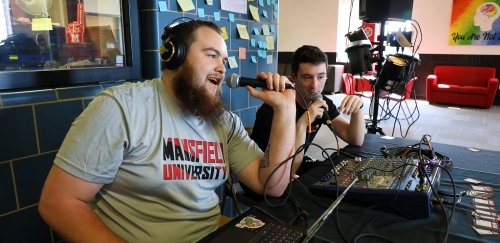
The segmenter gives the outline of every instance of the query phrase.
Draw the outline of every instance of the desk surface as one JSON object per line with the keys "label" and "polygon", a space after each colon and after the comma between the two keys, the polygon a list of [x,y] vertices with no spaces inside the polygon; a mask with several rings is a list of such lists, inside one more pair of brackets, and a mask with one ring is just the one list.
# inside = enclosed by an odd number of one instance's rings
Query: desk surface
{"label": "desk surface", "polygon": [[[373,234],[363,237],[357,242],[388,242],[378,239],[375,235],[391,240],[389,242],[442,242],[446,228],[445,218],[442,208],[438,205],[433,205],[431,217],[424,219],[408,219],[400,215],[364,205],[357,205],[348,201],[343,201],[338,209],[319,230],[317,236],[337,242],[343,242],[339,232],[338,226],[349,242],[354,242],[355,238],[367,234]],[[482,150],[478,152],[472,152],[463,147],[441,144],[433,144],[435,151],[451,158],[453,164],[449,169],[456,184],[456,191],[459,192],[471,189],[468,183],[464,182],[464,178],[472,178],[480,180],[494,188],[494,201],[500,206],[500,152]],[[315,221],[334,199],[312,194],[306,189],[332,168],[324,165],[313,168],[292,183],[290,196],[287,202],[281,207],[269,207],[266,202],[261,203],[260,207],[286,222],[305,228]],[[471,197],[466,197],[456,208],[450,223],[448,242],[500,242],[500,236],[481,236],[472,229],[473,219],[471,215],[473,208]],[[383,156],[379,149],[383,147],[401,147],[415,144],[419,141],[398,138],[390,139],[383,139],[380,135],[367,134],[363,147],[355,147],[347,146],[345,150],[352,154],[368,156]],[[451,182],[444,170],[441,174],[441,182],[440,189],[452,191]],[[297,218],[297,210],[307,211],[308,221]],[[278,203],[284,200],[280,198],[271,198],[270,203]],[[451,206],[447,204],[446,209],[449,215]],[[296,209],[298,204],[301,209]]]}

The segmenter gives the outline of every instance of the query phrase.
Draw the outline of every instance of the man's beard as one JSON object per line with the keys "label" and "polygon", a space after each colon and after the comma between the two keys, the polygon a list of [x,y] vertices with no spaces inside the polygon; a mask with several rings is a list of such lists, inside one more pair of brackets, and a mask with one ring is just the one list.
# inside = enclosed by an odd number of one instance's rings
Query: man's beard
{"label": "man's beard", "polygon": [[224,104],[220,98],[222,92],[220,86],[218,88],[215,95],[209,93],[206,89],[204,85],[205,80],[198,80],[196,79],[192,68],[187,63],[179,69],[178,75],[175,76],[173,80],[173,89],[181,104],[181,108],[185,111],[189,112],[196,116],[198,116],[205,120],[214,121],[218,120],[225,109]]}

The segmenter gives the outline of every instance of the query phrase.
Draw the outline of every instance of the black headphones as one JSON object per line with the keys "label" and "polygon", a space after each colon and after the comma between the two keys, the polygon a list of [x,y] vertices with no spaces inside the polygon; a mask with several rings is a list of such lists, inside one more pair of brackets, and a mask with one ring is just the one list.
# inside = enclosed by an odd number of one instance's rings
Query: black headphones
{"label": "black headphones", "polygon": [[187,49],[185,45],[179,38],[175,33],[177,32],[177,27],[183,24],[193,20],[193,19],[186,17],[181,17],[175,19],[165,26],[164,31],[161,37],[162,43],[160,47],[160,58],[162,62],[164,62],[166,69],[173,70],[177,68],[184,62],[186,55]]}

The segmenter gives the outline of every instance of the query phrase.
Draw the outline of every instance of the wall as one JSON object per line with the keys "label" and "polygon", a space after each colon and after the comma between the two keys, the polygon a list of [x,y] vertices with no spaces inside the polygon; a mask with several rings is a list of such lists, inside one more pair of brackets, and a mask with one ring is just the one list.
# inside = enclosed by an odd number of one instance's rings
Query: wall
{"label": "wall", "polygon": [[[435,65],[493,66],[497,68],[497,78],[500,71],[500,49],[498,45],[490,46],[468,45],[448,45],[448,34],[453,0],[414,0],[412,16],[421,26],[423,38],[419,52],[422,64],[416,68],[418,80],[415,84],[416,93],[418,98],[425,99],[425,78],[432,73]],[[340,29],[347,29],[348,21],[344,21],[345,17],[337,20],[337,16],[345,16],[349,11],[348,7],[338,7],[339,3],[347,4],[352,0],[342,0],[334,1],[322,0],[314,1],[314,6],[308,1],[288,1],[280,2],[280,12],[278,48],[279,54],[279,66],[285,66],[289,61],[291,53],[300,46],[307,43],[316,45],[333,57],[344,50],[338,50],[338,45],[346,32]],[[497,92],[496,104],[500,104],[500,92]],[[358,11],[353,11],[352,15],[358,16]],[[355,24],[351,24],[350,29],[356,28]],[[302,21],[308,18],[312,21]],[[329,58],[331,63],[334,59]]]}
{"label": "wall", "polygon": [[[74,119],[80,114],[96,94],[108,87],[120,84],[112,82],[110,83],[84,86],[9,93],[0,92],[0,242],[34,242],[41,243],[62,241],[42,220],[38,213],[37,207],[42,187],[53,160],[64,137]],[[268,50],[266,55],[271,55],[272,63],[267,63],[267,59],[257,58],[257,63],[252,63],[250,59],[251,55],[256,55],[261,48],[251,46],[250,41],[238,39],[236,31],[236,22],[246,24],[251,38],[261,41],[266,37],[262,35],[257,36],[251,33],[254,26],[260,28],[264,23],[277,25],[277,19],[267,19],[261,16],[261,22],[257,23],[249,20],[249,15],[235,14],[235,22],[229,22],[227,12],[223,11],[221,15],[221,21],[216,23],[227,27],[229,38],[226,42],[230,56],[237,56],[238,68],[227,69],[227,76],[231,73],[237,73],[243,76],[255,77],[257,72],[277,71],[277,50]],[[154,6],[147,11],[142,7],[143,12],[155,13],[156,29],[151,28],[150,23],[141,23],[141,32],[150,33],[144,37],[153,40],[151,49],[143,50],[143,53],[151,53],[142,63],[146,66],[155,61],[150,59],[158,56],[159,39],[164,26],[173,19],[182,16],[198,18],[195,10],[183,14],[175,0],[166,1],[168,11],[158,12],[157,1],[140,1],[141,6]],[[230,89],[223,84],[223,100],[231,110],[241,117],[245,126],[251,126],[254,122],[256,110],[261,102],[249,96],[245,88]],[[220,0],[214,0],[211,7],[207,6],[205,0],[196,0],[195,7],[205,7],[206,20],[213,20],[213,13],[220,5]],[[238,47],[247,47],[247,59],[238,59]],[[273,6],[269,5],[264,0],[269,16],[273,15]],[[153,73],[149,72],[148,75],[157,76],[153,69]],[[278,44],[275,31],[275,41],[274,45]],[[226,214],[232,210],[226,207]],[[256,5],[257,1],[250,3]],[[222,189],[217,192],[222,193]]]}

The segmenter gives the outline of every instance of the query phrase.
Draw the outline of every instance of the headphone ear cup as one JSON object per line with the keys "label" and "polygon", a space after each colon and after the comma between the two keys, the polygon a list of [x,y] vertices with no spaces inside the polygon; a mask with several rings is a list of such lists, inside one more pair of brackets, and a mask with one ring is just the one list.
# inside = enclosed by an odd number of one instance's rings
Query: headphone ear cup
{"label": "headphone ear cup", "polygon": [[185,58],[186,50],[184,43],[178,42],[174,36],[173,36],[171,37],[170,37],[165,40],[160,48],[161,58],[162,61],[165,62],[165,67],[168,69],[173,70],[179,67],[183,63]]}

